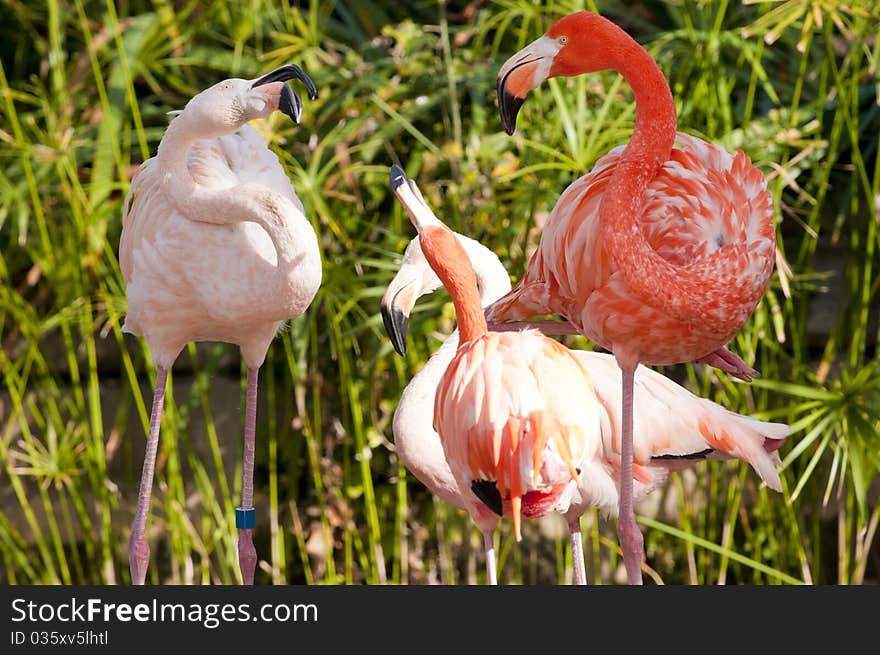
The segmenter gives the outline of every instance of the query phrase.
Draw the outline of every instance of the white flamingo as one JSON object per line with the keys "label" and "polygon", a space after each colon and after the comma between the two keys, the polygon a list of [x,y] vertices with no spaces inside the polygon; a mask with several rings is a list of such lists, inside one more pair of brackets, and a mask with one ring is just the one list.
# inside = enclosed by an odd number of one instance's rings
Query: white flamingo
{"label": "white flamingo", "polygon": [[[769,487],[779,492],[781,485],[775,466],[780,461],[775,452],[790,432],[788,425],[764,422],[731,412],[711,401],[696,396],[654,370],[639,365],[634,381],[641,400],[634,412],[634,498],[639,501],[665,482],[670,471],[685,469],[704,459],[738,459],[749,462]],[[496,583],[493,534],[501,508],[501,497],[484,488],[462,491],[448,465],[439,436],[434,429],[434,402],[438,383],[457,351],[458,330],[452,333],[404,389],[393,419],[393,433],[397,452],[407,469],[425,486],[448,504],[468,512],[483,535],[488,584]],[[612,354],[573,350],[588,373],[600,405],[601,444],[597,457],[580,464],[579,498],[566,499],[564,515],[569,528],[575,584],[586,583],[579,517],[590,507],[598,507],[608,514],[615,514],[619,503],[621,435],[621,371]],[[392,343],[397,352],[405,355],[408,316],[418,298],[439,288],[442,284],[423,254],[417,237],[408,245],[399,270],[382,297],[381,312]],[[496,255],[476,240],[457,234],[476,272],[482,303],[485,308],[511,290],[509,277]],[[413,210],[424,211],[427,205]]]}
{"label": "white flamingo", "polygon": [[149,431],[137,505],[129,542],[129,561],[133,584],[144,584],[150,552],[144,529],[149,508],[167,373],[185,344],[191,341],[220,341],[238,345],[248,368],[241,507],[236,510],[239,561],[243,583],[252,585],[257,558],[253,542],[253,477],[256,403],[258,370],[281,323],[302,314],[313,300],[322,279],[317,237],[278,159],[247,121],[267,117],[277,109],[299,122],[303,102],[284,82],[295,78],[304,82],[312,99],[318,96],[313,82],[299,67],[289,64],[255,80],[227,79],[194,96],[172,120],[159,145],[157,155],[143,163],[133,178],[125,205],[119,251],[129,308],[123,330],[147,339],[157,371]]}

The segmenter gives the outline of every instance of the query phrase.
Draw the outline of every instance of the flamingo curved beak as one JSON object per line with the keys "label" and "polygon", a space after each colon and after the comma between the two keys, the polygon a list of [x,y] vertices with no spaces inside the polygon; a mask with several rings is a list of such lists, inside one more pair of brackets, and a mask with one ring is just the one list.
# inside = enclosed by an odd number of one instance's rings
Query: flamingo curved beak
{"label": "flamingo curved beak", "polygon": [[381,313],[385,329],[396,352],[404,357],[407,351],[406,338],[408,331],[408,318],[414,304],[413,281],[399,282],[397,276],[386,290],[381,302]]}
{"label": "flamingo curved beak", "polygon": [[517,115],[529,91],[535,88],[548,78],[556,55],[562,47],[557,41],[546,36],[542,36],[509,58],[499,70],[497,82],[497,95],[502,126],[507,134],[514,135]]}
{"label": "flamingo curved beak", "polygon": [[[406,338],[408,331],[408,319],[415,302],[415,295],[413,291],[413,280],[404,280],[398,274],[391,282],[383,295],[381,303],[381,313],[386,332],[396,352],[404,357],[407,351]],[[390,171],[390,185],[395,194],[401,186],[411,182],[399,166],[393,165]]]}
{"label": "flamingo curved beak", "polygon": [[[395,349],[401,355],[405,355],[408,318],[417,299],[424,291],[419,274],[406,264],[406,257],[404,263],[386,290],[381,303],[381,311],[386,330]],[[429,207],[414,180],[408,178],[400,166],[394,164],[390,170],[389,182],[392,190],[408,214],[412,223],[420,233],[426,226],[442,224]]]}
{"label": "flamingo curved beak", "polygon": [[259,87],[281,83],[278,89],[277,109],[299,123],[302,115],[302,101],[299,95],[283,82],[293,79],[298,79],[304,83],[309,94],[309,98],[313,100],[318,97],[316,86],[308,75],[299,67],[293,64],[289,64],[274,70],[253,82],[250,88],[255,89]]}

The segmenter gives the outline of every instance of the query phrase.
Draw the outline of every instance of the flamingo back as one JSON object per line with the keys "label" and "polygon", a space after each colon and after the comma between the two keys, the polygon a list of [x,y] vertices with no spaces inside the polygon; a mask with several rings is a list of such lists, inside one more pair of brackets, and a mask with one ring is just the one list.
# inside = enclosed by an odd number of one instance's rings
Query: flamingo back
{"label": "flamingo back", "polygon": [[438,386],[435,401],[435,423],[450,467],[463,493],[476,493],[481,484],[495,485],[497,492],[496,512],[513,517],[516,536],[520,538],[520,516],[535,517],[559,508],[560,503],[570,503],[581,465],[596,454],[599,447],[599,406],[587,372],[568,349],[534,331],[489,333],[461,345]]}

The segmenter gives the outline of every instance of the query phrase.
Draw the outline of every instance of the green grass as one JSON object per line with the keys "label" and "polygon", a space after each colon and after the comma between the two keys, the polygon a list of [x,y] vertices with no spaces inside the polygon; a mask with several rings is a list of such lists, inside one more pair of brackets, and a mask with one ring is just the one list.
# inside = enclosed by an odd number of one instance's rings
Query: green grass
{"label": "green grass", "polygon": [[[206,2],[50,0],[44,4],[9,1],[0,8],[0,366],[0,554],[4,582],[15,583],[127,583],[127,539],[136,493],[154,375],[146,344],[120,333],[127,305],[117,258],[122,202],[135,166],[155,152],[170,111],[224,76],[252,77],[284,62],[301,64],[319,86],[320,100],[306,103],[300,127],[277,117],[264,127],[321,238],[325,280],[310,310],[276,338],[261,374],[256,471],[258,583],[354,584],[483,581],[478,539],[467,517],[436,500],[403,469],[393,450],[390,419],[405,384],[453,325],[451,307],[443,296],[424,302],[413,316],[409,355],[398,358],[383,332],[377,304],[413,231],[386,187],[388,165],[402,162],[450,226],[490,245],[516,278],[539,235],[539,225],[564,187],[630,134],[635,111],[630,90],[614,73],[554,80],[536,91],[522,110],[515,138],[502,133],[493,94],[499,63],[564,14],[587,6],[619,22],[654,54],[672,84],[682,129],[729,147],[744,149],[768,177],[778,218],[779,264],[769,292],[732,346],[764,376],[750,385],[734,383],[700,366],[667,369],[694,391],[734,410],[792,424],[794,433],[782,451],[784,494],[769,493],[743,464],[710,463],[676,476],[642,508],[650,579],[667,584],[858,584],[880,578],[878,549],[880,445],[878,253],[880,7],[874,0],[755,2],[557,2],[547,9],[526,0],[418,3],[404,9],[392,2]],[[244,371],[237,351],[226,344],[187,347],[177,362],[169,386],[150,522],[151,582],[208,583],[238,580],[233,510],[239,496],[242,417]],[[502,583],[565,582],[571,576],[565,529],[552,522],[526,524],[523,544],[517,545],[507,524],[498,539]],[[619,583],[621,562],[613,524],[590,512],[583,519],[590,582]]]}

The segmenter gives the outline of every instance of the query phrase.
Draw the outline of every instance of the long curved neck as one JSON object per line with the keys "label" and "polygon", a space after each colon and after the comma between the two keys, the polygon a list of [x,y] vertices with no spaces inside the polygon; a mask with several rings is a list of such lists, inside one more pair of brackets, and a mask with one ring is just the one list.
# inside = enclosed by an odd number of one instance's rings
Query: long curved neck
{"label": "long curved neck", "polygon": [[182,112],[173,118],[169,124],[159,144],[156,157],[165,173],[179,176],[178,184],[191,188],[197,186],[188,169],[188,154],[191,146],[200,139],[189,127],[186,113]]}
{"label": "long curved neck", "polygon": [[621,45],[620,53],[614,67],[624,78],[632,89],[636,104],[636,116],[633,136],[621,156],[621,163],[637,164],[648,182],[668,159],[675,140],[677,120],[674,102],[669,86],[660,68],[647,51],[630,37],[621,31],[627,39]]}
{"label": "long curved neck", "polygon": [[[658,308],[681,321],[699,321],[706,329],[721,330],[722,318],[717,316],[717,302],[708,291],[718,286],[711,270],[701,271],[694,269],[685,273],[660,256],[648,243],[641,231],[640,220],[650,182],[670,156],[676,133],[676,116],[674,102],[668,84],[659,67],[649,54],[621,29],[615,37],[615,47],[610,66],[619,72],[632,87],[636,104],[636,123],[631,141],[624,150],[603,196],[599,209],[599,217],[605,248],[632,292],[645,303]],[[627,353],[628,358],[638,357],[638,353]],[[695,295],[693,289],[702,289]]]}
{"label": "long curved neck", "polygon": [[422,229],[419,234],[422,250],[431,267],[438,276],[452,298],[455,309],[460,337],[462,344],[487,334],[487,325],[483,312],[477,285],[476,275],[464,249],[450,229],[440,225],[431,225]]}
{"label": "long curved neck", "polygon": [[258,224],[267,232],[275,247],[278,263],[277,270],[279,279],[287,281],[298,260],[298,250],[294,234],[289,228],[286,218],[298,210],[288,198],[263,185],[248,183],[229,188],[216,189],[197,183],[190,172],[188,160],[190,149],[198,141],[203,139],[189,124],[187,115],[185,111],[172,120],[158,147],[157,158],[163,174],[163,190],[171,196],[177,209],[191,220],[219,224],[233,224],[243,222],[253,222]]}

